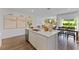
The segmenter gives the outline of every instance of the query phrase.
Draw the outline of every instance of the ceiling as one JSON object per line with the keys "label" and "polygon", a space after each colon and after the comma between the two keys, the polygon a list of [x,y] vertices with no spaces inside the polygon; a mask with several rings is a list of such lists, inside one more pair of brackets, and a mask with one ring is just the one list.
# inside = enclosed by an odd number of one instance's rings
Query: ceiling
{"label": "ceiling", "polygon": [[5,8],[4,10],[13,12],[13,11],[26,14],[27,15],[40,16],[54,16],[61,13],[69,12],[79,10],[78,8]]}

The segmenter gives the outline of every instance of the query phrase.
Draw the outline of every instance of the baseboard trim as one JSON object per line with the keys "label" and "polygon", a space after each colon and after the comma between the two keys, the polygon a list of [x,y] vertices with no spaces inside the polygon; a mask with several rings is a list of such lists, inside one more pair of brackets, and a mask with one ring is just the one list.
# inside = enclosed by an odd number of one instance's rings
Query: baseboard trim
{"label": "baseboard trim", "polygon": [[15,38],[23,36],[26,36],[24,35],[17,35],[19,36],[14,36],[6,38],[2,38],[4,39],[8,39]]}

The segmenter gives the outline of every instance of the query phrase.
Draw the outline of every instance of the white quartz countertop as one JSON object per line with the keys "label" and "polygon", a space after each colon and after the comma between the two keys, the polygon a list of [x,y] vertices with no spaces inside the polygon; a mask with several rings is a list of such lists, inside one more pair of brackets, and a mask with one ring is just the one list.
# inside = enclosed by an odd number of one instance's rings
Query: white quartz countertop
{"label": "white quartz countertop", "polygon": [[34,31],[30,29],[26,29],[32,32],[37,33],[44,36],[48,37],[52,37],[51,36],[56,34],[60,31],[56,30],[52,30],[51,32],[49,31],[46,32],[42,30],[38,31]]}
{"label": "white quartz countertop", "polygon": [[[38,32],[36,32],[37,33],[47,37],[50,37],[58,33],[59,31],[58,30],[52,30],[50,33],[49,31],[46,32],[45,31],[38,31]],[[34,31],[35,32],[35,31]]]}

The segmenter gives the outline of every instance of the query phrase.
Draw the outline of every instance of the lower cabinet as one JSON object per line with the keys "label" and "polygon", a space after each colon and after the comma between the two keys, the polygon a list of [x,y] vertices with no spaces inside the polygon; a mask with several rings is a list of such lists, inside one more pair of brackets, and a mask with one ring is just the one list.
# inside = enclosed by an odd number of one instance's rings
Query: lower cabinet
{"label": "lower cabinet", "polygon": [[54,35],[50,37],[47,37],[38,33],[31,31],[29,31],[29,42],[38,50],[54,50],[58,49],[58,45],[57,34]]}

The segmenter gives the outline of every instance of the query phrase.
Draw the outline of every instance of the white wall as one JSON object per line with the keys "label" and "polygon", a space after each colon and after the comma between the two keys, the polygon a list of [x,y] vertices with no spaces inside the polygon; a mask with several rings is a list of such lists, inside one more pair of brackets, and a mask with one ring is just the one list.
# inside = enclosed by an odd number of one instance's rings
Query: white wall
{"label": "white wall", "polygon": [[[5,38],[14,37],[14,36],[24,35],[25,34],[25,30],[23,28],[20,28],[20,29],[19,28],[16,28],[16,29],[5,29],[3,28],[3,39],[5,39]],[[4,21],[4,16],[6,16],[7,14],[12,14],[17,16],[17,15],[25,15],[19,12],[19,13],[15,11],[10,11],[10,10],[3,9],[5,11],[3,12],[3,21]],[[3,27],[5,27],[3,26]]]}
{"label": "white wall", "polygon": [[2,32],[3,28],[3,20],[2,13],[2,9],[0,9],[0,32]]}
{"label": "white wall", "polygon": [[2,13],[2,9],[0,9],[0,48],[2,44],[2,38],[3,26],[3,20]]}

